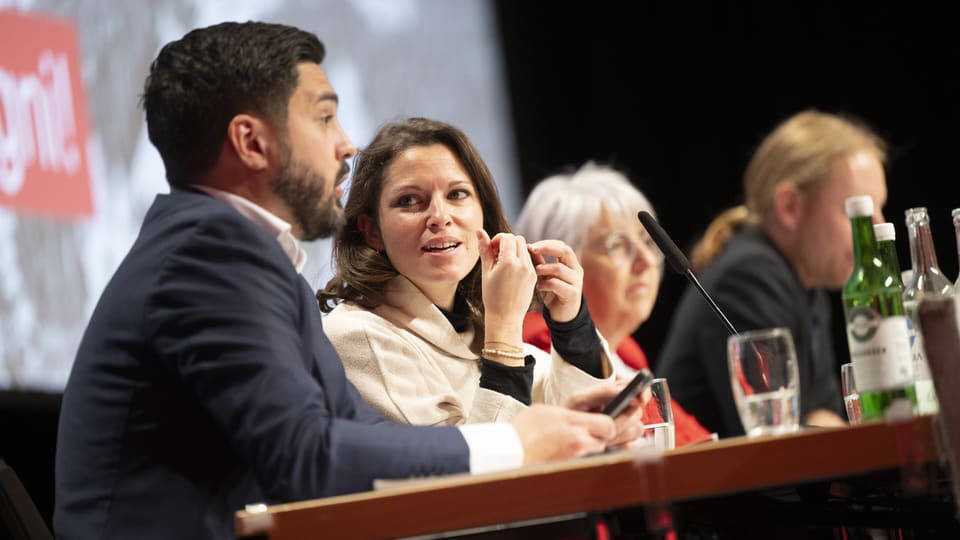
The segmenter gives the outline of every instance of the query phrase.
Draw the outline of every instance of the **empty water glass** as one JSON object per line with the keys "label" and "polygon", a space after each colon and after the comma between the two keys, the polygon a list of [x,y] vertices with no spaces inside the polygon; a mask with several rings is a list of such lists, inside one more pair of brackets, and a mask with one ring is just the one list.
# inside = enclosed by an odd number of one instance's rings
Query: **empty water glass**
{"label": "empty water glass", "polygon": [[667,450],[675,448],[675,429],[671,396],[666,378],[655,378],[649,388],[650,399],[646,401],[644,408],[644,438],[652,440],[655,447],[661,450]]}
{"label": "empty water glass", "polygon": [[859,402],[859,395],[856,386],[852,362],[841,365],[841,381],[842,393],[848,421],[852,426],[861,423],[861,414]]}
{"label": "empty water glass", "polygon": [[728,364],[732,390],[744,430],[750,436],[791,432],[799,430],[799,411],[798,370],[795,350],[790,331],[785,328],[775,328],[741,333],[728,337]]}

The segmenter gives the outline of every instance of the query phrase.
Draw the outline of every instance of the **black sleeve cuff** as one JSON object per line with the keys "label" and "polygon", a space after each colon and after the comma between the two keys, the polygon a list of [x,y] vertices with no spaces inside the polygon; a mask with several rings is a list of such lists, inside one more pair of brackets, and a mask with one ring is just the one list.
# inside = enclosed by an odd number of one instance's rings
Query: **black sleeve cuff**
{"label": "black sleeve cuff", "polygon": [[526,405],[530,405],[532,401],[532,387],[535,359],[529,354],[525,358],[525,366],[510,367],[481,357],[481,368],[480,387],[501,393],[510,396]]}
{"label": "black sleeve cuff", "polygon": [[547,326],[550,332],[552,344],[557,353],[569,363],[577,367],[586,373],[597,378],[604,378],[601,344],[587,306],[586,298],[582,298],[580,310],[575,318],[565,323],[559,323],[552,320],[547,309],[543,308],[542,312]]}

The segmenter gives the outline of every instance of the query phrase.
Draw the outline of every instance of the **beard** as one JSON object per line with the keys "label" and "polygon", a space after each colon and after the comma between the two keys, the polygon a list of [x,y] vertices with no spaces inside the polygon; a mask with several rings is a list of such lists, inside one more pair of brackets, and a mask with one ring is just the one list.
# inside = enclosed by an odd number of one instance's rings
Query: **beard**
{"label": "beard", "polygon": [[[339,198],[335,188],[325,199],[323,193],[327,180],[304,164],[288,157],[285,161],[273,189],[274,193],[290,208],[294,219],[301,232],[301,240],[309,241],[332,236],[343,223],[343,213]],[[336,177],[328,182],[334,183],[348,173],[349,167],[344,161]]]}

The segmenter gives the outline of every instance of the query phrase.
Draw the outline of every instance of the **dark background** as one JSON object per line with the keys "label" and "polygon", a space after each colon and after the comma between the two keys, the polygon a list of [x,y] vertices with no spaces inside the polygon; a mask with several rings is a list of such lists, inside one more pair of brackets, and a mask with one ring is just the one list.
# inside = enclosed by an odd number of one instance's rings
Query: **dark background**
{"label": "dark background", "polygon": [[[543,177],[588,160],[608,163],[625,172],[653,203],[662,225],[686,253],[717,213],[742,201],[741,175],[758,142],[782,120],[808,107],[852,116],[866,123],[889,143],[887,219],[896,225],[901,267],[911,268],[903,211],[914,206],[928,206],[940,266],[949,279],[956,280],[958,256],[950,210],[960,206],[960,193],[955,176],[959,87],[954,72],[959,67],[958,18],[945,8],[930,9],[917,5],[860,5],[807,2],[801,6],[732,3],[655,5],[602,1],[570,7],[503,0],[496,2],[503,35],[520,167],[525,194]],[[636,334],[654,365],[685,280],[667,270],[654,313]],[[836,324],[835,343],[841,364],[849,358],[842,326]],[[834,296],[834,323],[843,318],[838,294]]]}
{"label": "dark background", "polygon": [[[497,0],[495,4],[501,29],[516,133],[516,145],[525,193],[542,177],[590,159],[611,164],[625,172],[651,199],[665,228],[686,251],[716,213],[741,201],[740,175],[759,140],[779,122],[794,113],[810,107],[853,115],[866,122],[890,144],[886,217],[897,225],[901,267],[910,268],[902,213],[907,207],[928,206],[940,265],[950,280],[957,276],[957,251],[949,210],[960,205],[955,168],[959,86],[953,72],[960,67],[957,17],[947,9],[900,4],[883,7],[805,3],[800,7],[716,3],[706,6],[680,2],[670,6],[596,1],[575,4]],[[47,517],[52,510],[53,464],[59,396],[0,392],[0,454],[14,467]],[[686,282],[667,272],[654,313],[636,336],[655,361],[676,302]],[[837,331],[838,359],[846,360],[845,336]],[[842,314],[836,301],[835,318]]]}

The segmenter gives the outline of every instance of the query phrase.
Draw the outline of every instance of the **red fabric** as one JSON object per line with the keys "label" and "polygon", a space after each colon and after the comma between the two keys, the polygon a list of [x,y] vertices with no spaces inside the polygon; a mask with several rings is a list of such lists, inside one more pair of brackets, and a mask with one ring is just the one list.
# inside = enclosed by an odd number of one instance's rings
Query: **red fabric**
{"label": "red fabric", "polygon": [[[677,402],[673,400],[672,405],[674,417],[676,447],[680,447],[690,444],[711,439],[711,434],[698,422],[694,416],[686,412]],[[550,351],[550,334],[542,314],[535,312],[529,312],[525,318],[523,328],[523,341],[548,352]],[[649,364],[645,354],[634,338],[628,336],[615,351],[625,364],[635,369],[649,368]]]}

